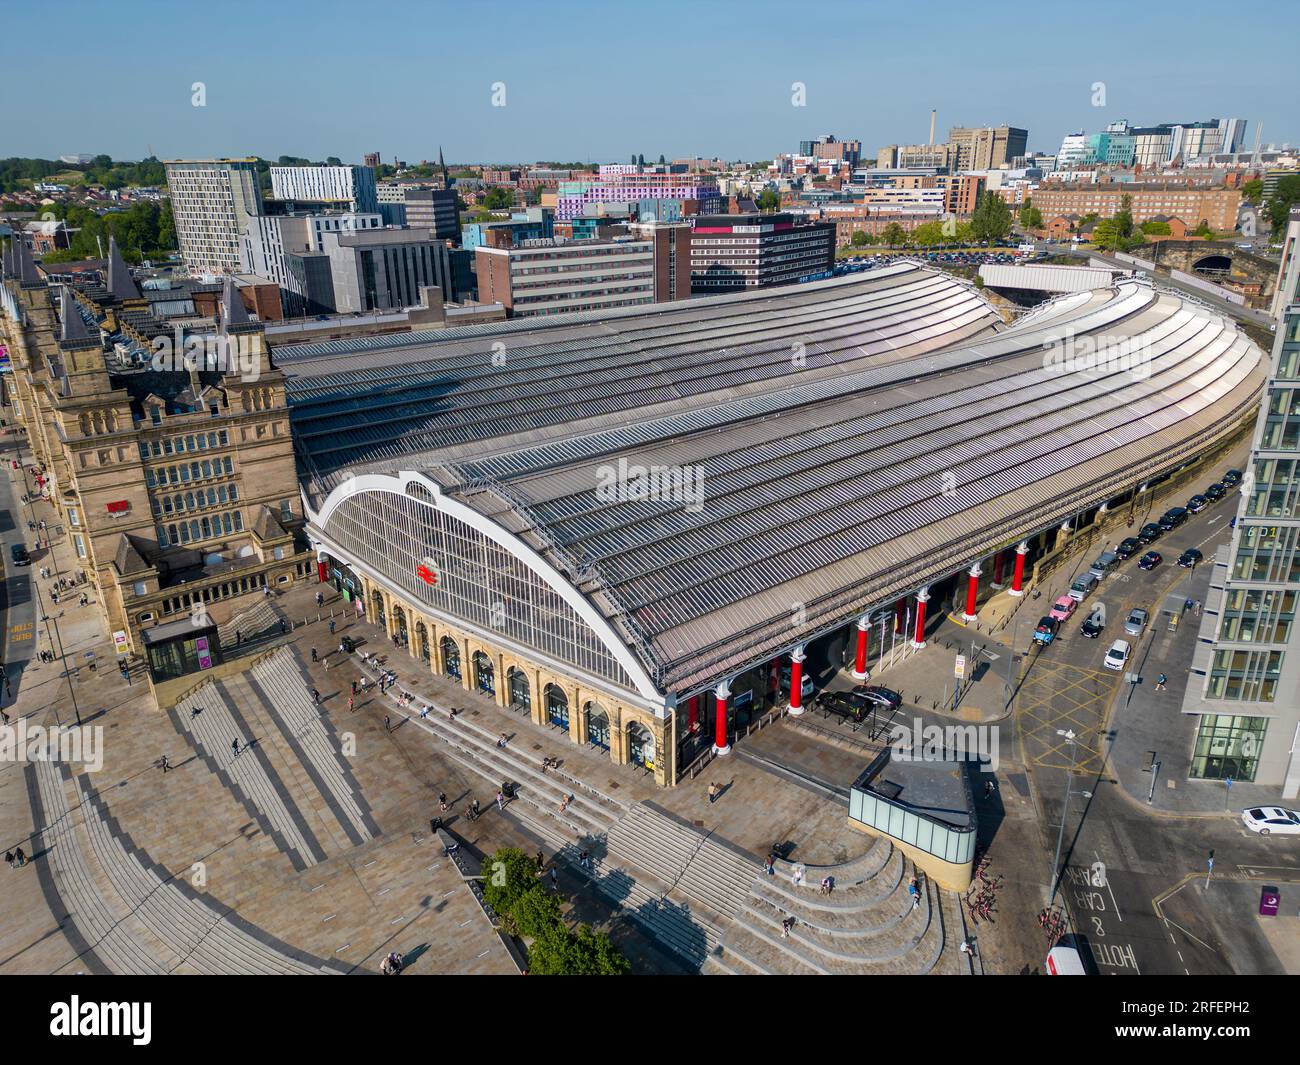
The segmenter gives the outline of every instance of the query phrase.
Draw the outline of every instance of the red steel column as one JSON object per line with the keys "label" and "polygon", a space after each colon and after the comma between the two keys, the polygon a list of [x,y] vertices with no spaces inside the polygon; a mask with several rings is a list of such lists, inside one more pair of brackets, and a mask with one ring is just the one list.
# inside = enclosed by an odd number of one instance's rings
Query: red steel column
{"label": "red steel column", "polygon": [[905,624],[906,612],[906,596],[898,600],[896,605],[894,631],[896,633],[903,633]]}
{"label": "red steel column", "polygon": [[965,611],[962,618],[967,622],[977,620],[977,600],[979,579],[982,574],[982,569],[977,561],[968,572],[968,584]]}
{"label": "red steel column", "polygon": [[688,701],[688,729],[691,734],[695,734],[699,729],[699,695],[691,695]]}
{"label": "red steel column", "polygon": [[1005,586],[1003,581],[1005,565],[1005,551],[999,551],[994,555],[993,564],[993,578],[991,583],[991,587],[996,590],[1000,590]]}
{"label": "red steel column", "polygon": [[798,645],[792,653],[791,658],[791,684],[789,704],[789,713],[794,716],[801,715],[804,711],[802,704],[802,667],[806,657],[803,645]]}
{"label": "red steel column", "polygon": [[924,625],[925,627],[926,605],[931,597],[927,587],[916,594],[917,604],[917,613],[912,647],[916,649],[920,649],[926,646]]}
{"label": "red steel column", "polygon": [[1014,566],[1012,586],[1008,594],[1019,597],[1023,595],[1023,581],[1026,557],[1029,549],[1026,542],[1021,542],[1016,548],[1016,557]]}
{"label": "red steel column", "polygon": [[716,702],[715,735],[715,742],[713,748],[714,755],[724,755],[730,753],[731,747],[727,741],[728,737],[727,728],[727,702],[731,694],[727,681],[722,681],[714,691]]}
{"label": "red steel column", "polygon": [[870,623],[868,618],[865,614],[857,620],[857,635],[855,665],[853,673],[854,680],[862,681],[868,676],[866,666]]}

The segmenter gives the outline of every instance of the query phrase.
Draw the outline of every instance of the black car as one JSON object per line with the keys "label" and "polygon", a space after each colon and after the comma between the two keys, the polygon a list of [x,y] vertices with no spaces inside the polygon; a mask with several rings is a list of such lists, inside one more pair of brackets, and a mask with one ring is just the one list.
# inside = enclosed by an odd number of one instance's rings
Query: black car
{"label": "black car", "polygon": [[1243,476],[1242,471],[1235,469],[1229,469],[1221,479],[1222,483],[1230,487],[1236,487],[1241,481]]}
{"label": "black car", "polygon": [[1103,630],[1104,626],[1098,619],[1098,615],[1094,612],[1081,624],[1080,631],[1083,636],[1092,639],[1097,638]]}
{"label": "black car", "polygon": [[1181,525],[1187,518],[1188,512],[1185,508],[1175,507],[1166,512],[1159,520],[1159,525],[1162,531],[1169,531]]}
{"label": "black car", "polygon": [[852,698],[849,693],[841,692],[822,692],[817,701],[818,708],[855,722],[862,722],[868,715],[870,710],[860,702]]}
{"label": "black car", "polygon": [[1213,502],[1223,498],[1227,495],[1228,489],[1224,484],[1216,482],[1208,487],[1203,494]]}
{"label": "black car", "polygon": [[25,545],[21,543],[16,543],[11,546],[11,556],[13,563],[17,566],[31,565],[31,557]]}
{"label": "black car", "polygon": [[1148,523],[1142,527],[1137,538],[1140,545],[1147,545],[1158,539],[1162,534],[1162,528],[1159,524],[1153,523]]}
{"label": "black car", "polygon": [[1121,541],[1118,545],[1115,553],[1120,560],[1126,560],[1135,555],[1143,543],[1140,540],[1132,536]]}
{"label": "black car", "polygon": [[1194,548],[1189,548],[1184,551],[1177,560],[1177,565],[1184,568],[1193,568],[1202,560],[1203,556],[1202,552],[1198,549]]}
{"label": "black car", "polygon": [[1162,556],[1159,552],[1150,551],[1143,555],[1138,564],[1139,568],[1145,570],[1152,570],[1162,562]]}
{"label": "black car", "polygon": [[870,708],[879,710],[890,709],[897,709],[902,704],[902,695],[892,690],[881,686],[862,685],[855,688],[852,694]]}
{"label": "black car", "polygon": [[1187,503],[1186,509],[1193,513],[1198,513],[1203,510],[1209,505],[1209,501],[1206,496],[1197,494],[1190,498]]}

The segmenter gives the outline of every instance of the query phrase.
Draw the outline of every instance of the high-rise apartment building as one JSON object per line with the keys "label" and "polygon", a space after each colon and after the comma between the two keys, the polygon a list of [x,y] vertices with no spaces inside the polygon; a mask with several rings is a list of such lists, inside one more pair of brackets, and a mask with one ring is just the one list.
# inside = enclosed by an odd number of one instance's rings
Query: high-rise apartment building
{"label": "high-rise apartment building", "polygon": [[[1216,557],[1182,712],[1198,716],[1190,770],[1191,778],[1246,781],[1280,789],[1284,799],[1300,796],[1300,625],[1296,624],[1300,597],[1300,297],[1300,265],[1293,254],[1284,260],[1278,286],[1280,296],[1270,375],[1264,391],[1232,543]],[[1286,241],[1293,251],[1300,238],[1300,211],[1292,210]]]}
{"label": "high-rise apartment building", "polygon": [[323,166],[274,166],[270,168],[273,199],[291,202],[301,206],[309,205],[350,212],[375,213],[379,212],[374,169],[368,166],[342,165]]}
{"label": "high-rise apartment building", "polygon": [[1003,125],[999,127],[954,127],[950,129],[948,141],[956,146],[957,154],[955,165],[957,171],[996,169],[1009,166],[1013,158],[1026,153],[1028,130]]}
{"label": "high-rise apartment building", "polygon": [[[691,274],[693,295],[708,295],[830,276],[833,266],[837,226],[829,222],[798,224],[791,213],[699,216],[691,233]],[[939,197],[941,210],[943,191],[934,190]]]}
{"label": "high-rise apartment building", "polygon": [[249,159],[176,160],[165,163],[170,198],[181,258],[187,270],[194,274],[236,273],[240,270],[241,236],[248,218],[264,214],[255,160]]}

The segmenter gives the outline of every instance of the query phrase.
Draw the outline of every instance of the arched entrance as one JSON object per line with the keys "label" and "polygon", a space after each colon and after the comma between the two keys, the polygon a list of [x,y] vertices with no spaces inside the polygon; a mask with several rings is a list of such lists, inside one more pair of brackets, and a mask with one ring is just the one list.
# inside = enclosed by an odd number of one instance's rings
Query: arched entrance
{"label": "arched entrance", "polygon": [[588,742],[603,750],[609,751],[610,731],[610,721],[607,713],[599,703],[589,702],[584,705],[584,715]]}
{"label": "arched entrance", "polygon": [[460,681],[462,677],[460,659],[460,651],[455,640],[448,636],[444,636],[439,643],[443,666],[443,675]]}
{"label": "arched entrance", "polygon": [[634,764],[653,770],[655,766],[655,758],[656,754],[654,736],[647,727],[639,722],[630,722],[627,731],[629,760]]}
{"label": "arched entrance", "polygon": [[1218,254],[1213,254],[1202,257],[1193,264],[1192,270],[1198,274],[1219,277],[1227,275],[1231,271],[1232,260],[1229,256]]}
{"label": "arched entrance", "polygon": [[568,731],[569,725],[569,705],[566,693],[557,685],[551,683],[546,686],[544,693],[547,722]]}
{"label": "arched entrance", "polygon": [[382,593],[377,590],[371,593],[373,622],[380,627],[386,629],[386,617],[384,605],[384,601]]}
{"label": "arched entrance", "polygon": [[416,626],[416,643],[418,655],[423,663],[428,666],[430,662],[430,648],[427,628],[423,622],[418,622]]}
{"label": "arched entrance", "polygon": [[408,646],[409,640],[406,614],[402,607],[396,605],[393,609],[395,631],[393,635],[395,646],[404,648]]}
{"label": "arched entrance", "polygon": [[480,692],[491,696],[495,696],[495,675],[494,668],[491,658],[484,652],[480,650],[474,652],[472,659],[476,687]]}
{"label": "arched entrance", "polygon": [[531,709],[531,697],[530,686],[526,673],[521,669],[512,665],[507,673],[509,702],[511,706],[527,710]]}

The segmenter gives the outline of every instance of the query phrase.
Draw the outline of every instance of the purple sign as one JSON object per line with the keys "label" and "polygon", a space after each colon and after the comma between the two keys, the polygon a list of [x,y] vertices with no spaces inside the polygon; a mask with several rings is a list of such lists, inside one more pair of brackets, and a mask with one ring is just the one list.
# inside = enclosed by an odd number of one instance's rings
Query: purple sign
{"label": "purple sign", "polygon": [[1259,906],[1259,916],[1278,916],[1280,900],[1280,893],[1278,887],[1264,886],[1261,891],[1261,896]]}
{"label": "purple sign", "polygon": [[209,650],[209,641],[207,637],[197,637],[195,643],[198,659],[199,669],[204,670],[212,667],[212,659]]}

